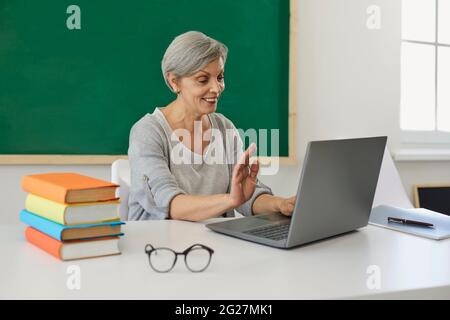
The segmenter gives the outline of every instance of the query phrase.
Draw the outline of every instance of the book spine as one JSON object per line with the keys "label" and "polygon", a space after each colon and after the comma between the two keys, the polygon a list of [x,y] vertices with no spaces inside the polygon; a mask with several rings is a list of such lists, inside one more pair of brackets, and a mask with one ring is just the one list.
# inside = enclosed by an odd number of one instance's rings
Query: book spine
{"label": "book spine", "polygon": [[29,176],[25,176],[22,180],[22,187],[25,192],[31,193],[60,203],[64,204],[66,200],[67,191],[64,187],[54,184],[38,179]]}
{"label": "book spine", "polygon": [[50,236],[59,241],[63,240],[62,239],[62,231],[64,230],[64,226],[54,222],[38,216],[26,210],[22,210],[20,213],[20,221]]}
{"label": "book spine", "polygon": [[60,203],[53,201],[37,196],[33,194],[29,194],[26,199],[25,204],[25,208],[32,213],[44,218],[60,224],[65,225],[65,212],[66,206]]}
{"label": "book spine", "polygon": [[25,236],[28,242],[29,242],[50,254],[61,260],[60,250],[61,252],[62,243],[59,241],[35,229],[31,227],[27,227],[25,231]]}

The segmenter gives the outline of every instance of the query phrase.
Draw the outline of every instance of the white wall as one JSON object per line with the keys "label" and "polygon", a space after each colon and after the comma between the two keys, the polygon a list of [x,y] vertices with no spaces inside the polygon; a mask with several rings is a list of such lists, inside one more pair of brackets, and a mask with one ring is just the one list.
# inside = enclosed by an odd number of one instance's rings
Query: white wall
{"label": "white wall", "polygon": [[[299,35],[298,39],[299,79],[298,90],[299,94],[298,141],[300,160],[304,155],[306,143],[310,140],[332,138],[383,135],[388,135],[388,147],[392,154],[401,148],[399,123],[400,81],[401,0],[299,0]],[[412,198],[412,185],[418,183],[450,183],[450,161],[403,161],[396,164],[408,195]],[[381,10],[381,30],[368,30],[366,26],[367,16],[366,9],[371,5],[378,5]]]}
{"label": "white wall", "polygon": [[[348,137],[389,135],[388,144],[390,148],[398,146],[399,101],[400,97],[399,88],[400,66],[399,62],[400,46],[400,1],[386,0],[369,1],[365,0],[306,0],[299,2],[299,137],[300,156],[304,156],[305,146],[308,140]],[[370,4],[377,4],[381,10],[381,30],[369,30],[366,26],[367,15],[366,10]]]}
{"label": "white wall", "polygon": [[[299,0],[298,7],[298,113],[298,125],[297,142],[299,159],[303,159],[307,141],[321,139],[383,135],[389,135],[388,147],[392,152],[400,148],[399,130],[400,68],[400,0]],[[0,166],[0,192],[1,210],[0,223],[18,223],[17,217],[24,204],[25,194],[21,189],[20,183],[23,176],[28,174],[55,171],[73,171],[105,179],[110,179],[110,167],[100,166]],[[450,162],[403,162],[397,164],[404,184],[409,192],[413,183],[428,182],[441,182],[450,172]],[[262,181],[271,186],[276,194],[287,196],[295,194],[299,173],[299,166],[283,166],[277,176],[261,177]],[[381,29],[375,31],[366,29],[367,7],[373,4],[381,7]]]}

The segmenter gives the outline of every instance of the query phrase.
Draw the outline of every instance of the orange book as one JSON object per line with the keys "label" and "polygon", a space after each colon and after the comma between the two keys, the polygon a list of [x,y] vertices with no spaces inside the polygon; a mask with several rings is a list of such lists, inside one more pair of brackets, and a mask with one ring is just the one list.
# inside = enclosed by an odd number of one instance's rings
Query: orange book
{"label": "orange book", "polygon": [[117,200],[116,193],[116,189],[119,185],[106,181],[74,173],[48,173],[44,174],[37,174],[25,176],[22,180],[22,187],[24,191],[61,203],[72,203],[93,202],[113,200]]}
{"label": "orange book", "polygon": [[59,241],[31,227],[27,227],[25,231],[25,237],[29,242],[50,254],[61,260],[71,260],[88,258],[111,255],[120,254],[118,243],[119,241],[119,237],[105,237],[86,240],[81,240]]}

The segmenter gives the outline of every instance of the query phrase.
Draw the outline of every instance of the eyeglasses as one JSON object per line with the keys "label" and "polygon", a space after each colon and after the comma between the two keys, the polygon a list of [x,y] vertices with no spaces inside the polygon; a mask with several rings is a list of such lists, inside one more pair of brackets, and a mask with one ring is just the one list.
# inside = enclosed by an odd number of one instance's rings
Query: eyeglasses
{"label": "eyeglasses", "polygon": [[150,244],[145,245],[145,252],[148,256],[150,265],[154,271],[162,273],[168,272],[172,270],[176,263],[178,255],[184,255],[184,260],[187,268],[193,272],[202,272],[209,266],[212,255],[215,252],[210,248],[201,244],[195,244],[186,249],[182,252],[176,252],[172,249],[163,247],[159,248],[155,248]]}

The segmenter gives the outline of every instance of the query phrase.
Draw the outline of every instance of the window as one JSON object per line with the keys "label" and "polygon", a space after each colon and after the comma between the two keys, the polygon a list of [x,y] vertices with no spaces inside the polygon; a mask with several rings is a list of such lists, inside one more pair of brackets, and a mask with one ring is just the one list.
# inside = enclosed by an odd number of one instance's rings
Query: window
{"label": "window", "polygon": [[450,143],[450,0],[402,0],[402,33],[401,56],[401,102],[400,125],[405,137],[405,142],[415,142]]}

